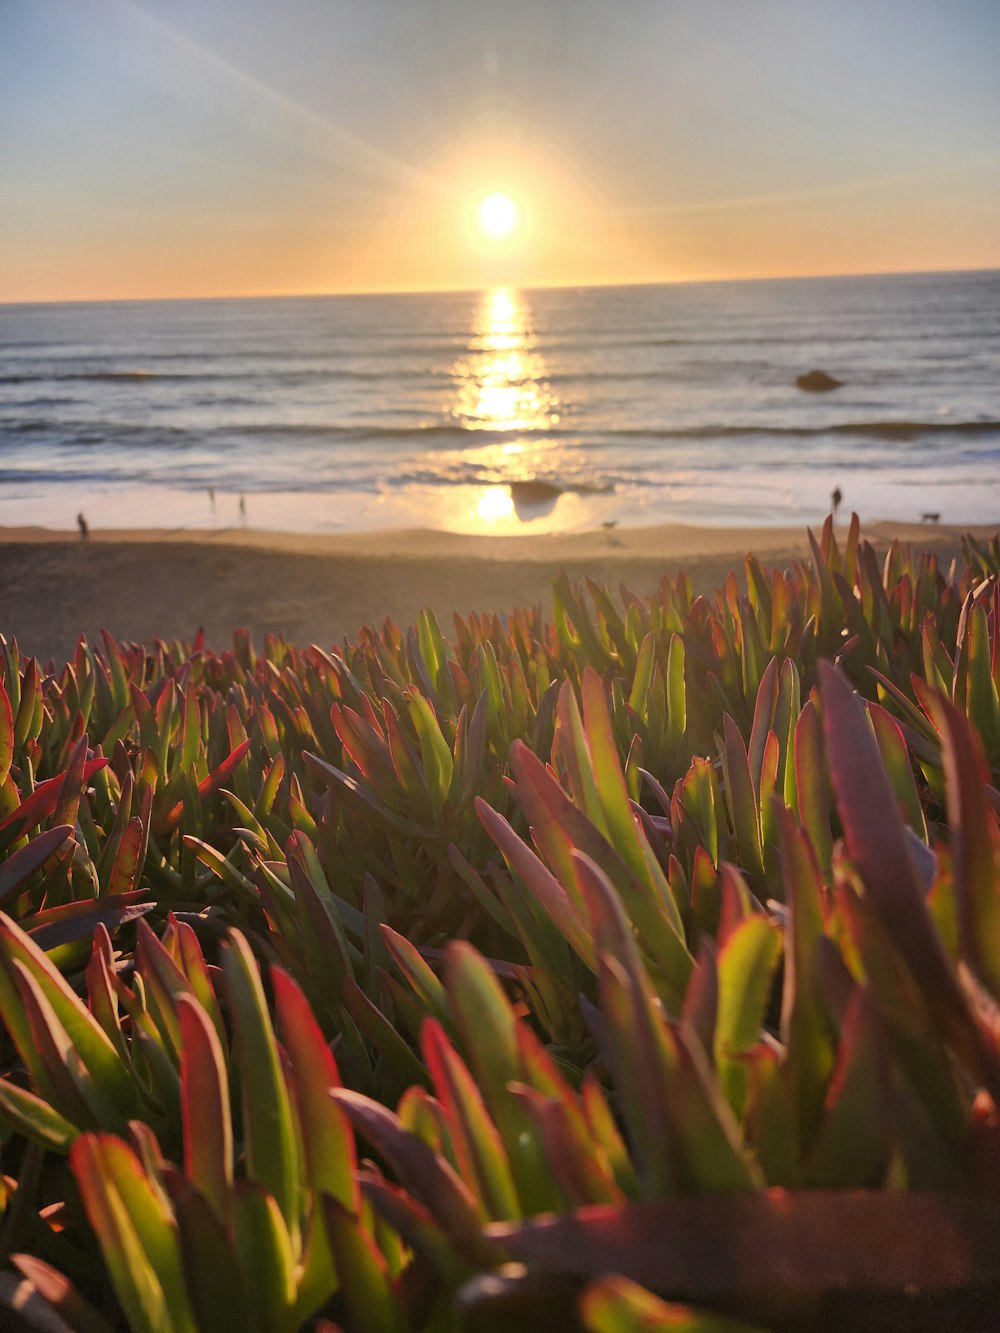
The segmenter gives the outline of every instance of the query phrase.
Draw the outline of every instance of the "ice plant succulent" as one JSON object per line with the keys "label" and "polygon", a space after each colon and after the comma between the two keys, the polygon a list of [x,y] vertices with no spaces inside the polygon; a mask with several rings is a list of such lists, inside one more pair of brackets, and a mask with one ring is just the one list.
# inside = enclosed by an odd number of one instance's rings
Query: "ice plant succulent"
{"label": "ice plant succulent", "polygon": [[330,651],[238,635],[230,652],[193,644],[79,644],[71,663],[42,665],[0,644],[0,1146],[3,1152],[0,1308],[29,1328],[286,1329],[579,1329],[996,1326],[998,1315],[1000,1024],[1000,546],[967,540],[952,567],[896,544],[880,560],[854,519],[840,544],[828,522],[804,561],[768,571],[752,557],[710,594],[675,575],[649,597],[556,581],[552,611],[458,617],[449,638],[429,612],[406,632],[388,623]]}

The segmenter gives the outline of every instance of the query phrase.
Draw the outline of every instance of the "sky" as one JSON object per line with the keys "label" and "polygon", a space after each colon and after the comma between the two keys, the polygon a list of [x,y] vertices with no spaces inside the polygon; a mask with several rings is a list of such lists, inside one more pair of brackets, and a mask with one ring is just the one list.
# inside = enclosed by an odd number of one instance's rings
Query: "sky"
{"label": "sky", "polygon": [[[0,301],[103,299],[668,281],[1000,266],[1000,0],[406,0],[0,0]],[[497,191],[515,202],[519,225],[506,237],[489,237],[477,223],[479,201]]]}

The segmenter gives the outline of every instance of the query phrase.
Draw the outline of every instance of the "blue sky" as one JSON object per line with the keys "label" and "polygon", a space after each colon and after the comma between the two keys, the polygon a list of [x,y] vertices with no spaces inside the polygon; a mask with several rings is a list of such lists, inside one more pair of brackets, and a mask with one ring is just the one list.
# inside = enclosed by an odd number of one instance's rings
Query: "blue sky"
{"label": "blue sky", "polygon": [[[993,0],[611,0],[285,0],[0,0],[0,300],[475,286],[499,279],[529,283],[663,280],[817,272],[1000,266],[1000,4]],[[486,243],[471,220],[479,197],[496,188],[517,200],[524,226],[507,244]]]}

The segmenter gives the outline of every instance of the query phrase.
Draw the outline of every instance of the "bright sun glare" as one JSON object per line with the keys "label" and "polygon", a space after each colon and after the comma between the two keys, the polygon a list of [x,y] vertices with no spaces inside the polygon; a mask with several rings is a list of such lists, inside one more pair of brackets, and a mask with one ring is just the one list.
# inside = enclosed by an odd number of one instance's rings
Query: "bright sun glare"
{"label": "bright sun glare", "polygon": [[500,239],[510,235],[518,224],[518,210],[512,199],[503,193],[493,193],[483,199],[479,207],[479,221],[482,228],[490,237]]}

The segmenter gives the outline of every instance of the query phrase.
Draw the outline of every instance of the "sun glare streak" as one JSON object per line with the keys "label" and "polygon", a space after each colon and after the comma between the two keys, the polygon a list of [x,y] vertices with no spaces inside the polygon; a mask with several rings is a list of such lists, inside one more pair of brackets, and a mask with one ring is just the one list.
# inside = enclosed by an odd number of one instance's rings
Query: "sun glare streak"
{"label": "sun glare streak", "polygon": [[204,46],[164,19],[151,13],[133,0],[105,0],[134,21],[143,25],[162,41],[166,41],[182,57],[209,70],[229,84],[293,118],[299,123],[321,133],[340,148],[357,169],[382,178],[430,187],[440,193],[454,194],[441,180],[412,166],[300,103]]}

